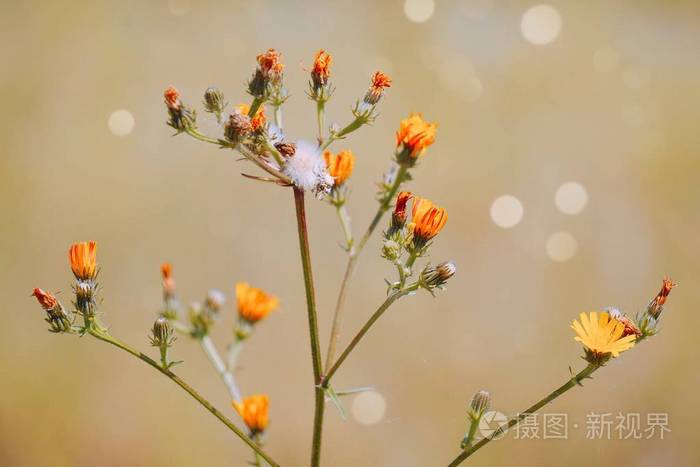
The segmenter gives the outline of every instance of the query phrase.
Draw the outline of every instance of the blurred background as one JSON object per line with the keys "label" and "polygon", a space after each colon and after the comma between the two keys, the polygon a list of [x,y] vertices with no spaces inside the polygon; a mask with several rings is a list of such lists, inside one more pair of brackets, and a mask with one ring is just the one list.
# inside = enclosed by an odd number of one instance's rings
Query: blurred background
{"label": "blurred background", "polygon": [[[222,350],[230,338],[234,313],[233,283],[246,280],[281,297],[282,310],[265,321],[243,351],[238,378],[245,394],[267,392],[272,400],[267,450],[285,466],[308,465],[313,398],[305,305],[291,192],[240,177],[255,170],[229,153],[185,136],[171,137],[161,91],[170,84],[179,87],[185,102],[199,108],[205,87],[217,84],[232,104],[249,101],[243,86],[255,67],[255,55],[273,46],[284,54],[286,84],[292,95],[283,112],[289,138],[314,138],[316,109],[306,96],[307,68],[320,47],[332,52],[335,95],[327,106],[329,122],[345,123],[376,69],[392,75],[394,84],[380,104],[380,119],[333,147],[353,149],[357,157],[349,208],[356,233],[364,230],[376,208],[374,184],[389,166],[398,122],[413,110],[439,122],[438,139],[415,171],[409,189],[446,207],[451,219],[431,250],[431,261],[454,260],[460,270],[437,300],[424,293],[401,300],[379,323],[337,376],[337,389],[374,385],[375,392],[345,399],[348,421],[328,406],[322,463],[335,466],[441,466],[455,457],[466,426],[466,407],[475,390],[490,390],[495,410],[515,414],[567,380],[570,370],[584,365],[568,324],[580,312],[614,305],[633,315],[656,294],[666,273],[679,282],[664,312],[663,333],[609,364],[584,386],[556,401],[547,411],[568,414],[569,440],[501,440],[468,461],[477,466],[598,465],[700,465],[697,344],[699,194],[700,6],[696,1],[554,1],[547,5],[517,0],[405,0],[337,2],[209,1],[26,1],[0,5],[1,100],[5,108],[0,119],[0,278],[5,318],[0,333],[0,464],[8,466],[240,466],[251,458],[243,444],[176,386],[139,361],[93,339],[49,334],[31,291],[35,285],[56,292],[66,305],[71,301],[68,244],[80,240],[98,240],[104,317],[114,335],[156,356],[146,337],[161,302],[159,264],[172,262],[181,300],[200,300],[211,287],[223,290],[230,300],[213,336]],[[335,212],[325,203],[309,199],[309,220],[324,349],[345,260]],[[367,247],[352,285],[341,346],[384,298],[384,278],[393,278],[393,268],[380,257],[377,237]],[[640,413],[644,430],[648,413],[667,413],[670,433],[647,440],[625,439],[586,439],[588,415]],[[172,354],[185,362],[177,371],[234,419],[226,391],[196,344],[181,337]],[[215,136],[222,132],[210,116],[201,112],[200,129]]]}

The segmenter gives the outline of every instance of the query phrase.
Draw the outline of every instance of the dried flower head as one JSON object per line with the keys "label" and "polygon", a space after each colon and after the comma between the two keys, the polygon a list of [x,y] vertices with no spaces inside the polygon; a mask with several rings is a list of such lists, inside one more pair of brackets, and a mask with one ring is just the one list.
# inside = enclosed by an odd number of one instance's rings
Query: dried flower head
{"label": "dried flower head", "polygon": [[166,106],[170,109],[175,110],[179,110],[181,105],[180,98],[180,94],[178,90],[173,86],[169,86],[164,92],[164,98]]}
{"label": "dried flower head", "polygon": [[400,162],[405,163],[415,163],[415,160],[421,156],[427,147],[434,143],[436,134],[437,124],[425,121],[420,113],[411,113],[408,118],[401,121],[399,129],[396,134],[397,154]]}
{"label": "dried flower head", "polygon": [[224,135],[227,140],[236,143],[249,136],[253,130],[253,128],[251,120],[246,113],[241,113],[240,111],[236,111],[230,115],[228,120],[224,126]]}
{"label": "dried flower head", "polygon": [[56,298],[52,293],[46,292],[40,288],[34,288],[32,294],[37,300],[42,308],[46,311],[52,310],[58,306],[58,302]]}
{"label": "dried flower head", "polygon": [[623,336],[627,336],[632,335],[636,337],[640,337],[643,333],[635,323],[628,317],[617,308],[612,308],[607,310],[612,320],[616,320],[624,325]]}
{"label": "dried flower head", "polygon": [[294,156],[296,149],[296,144],[292,142],[280,142],[273,145],[279,151],[281,155],[287,158]]}
{"label": "dried flower head", "polygon": [[180,92],[175,88],[171,86],[164,91],[164,98],[168,111],[169,118],[168,125],[180,132],[188,130],[196,127],[196,112],[182,104],[180,100]]}
{"label": "dried flower head", "polygon": [[96,242],[92,241],[87,242],[81,242],[71,245],[69,252],[69,258],[72,271],[76,279],[86,281],[95,279],[97,275],[96,248],[97,250]]}
{"label": "dried flower head", "polygon": [[579,317],[579,321],[573,320],[571,327],[576,333],[575,340],[583,344],[586,351],[586,359],[591,363],[598,364],[603,363],[610,357],[618,357],[620,353],[625,351],[633,347],[635,343],[635,335],[624,335],[625,325],[621,322],[611,318],[608,312],[591,312],[589,313],[580,313]]}
{"label": "dried flower head", "polygon": [[329,173],[334,180],[336,186],[343,185],[346,180],[351,176],[354,166],[355,157],[350,150],[343,150],[334,155],[327,149],[323,154],[327,169]]}
{"label": "dried flower head", "polygon": [[448,219],[448,215],[446,210],[435,205],[429,200],[424,198],[415,197],[413,205],[411,223],[409,227],[413,234],[413,239],[414,247],[419,248],[437,235],[444,226]]}
{"label": "dried flower head", "polygon": [[648,314],[656,320],[658,320],[668,296],[673,288],[677,286],[670,278],[666,277],[662,280],[662,286],[659,292],[649,304],[647,308]]}
{"label": "dried flower head", "polygon": [[383,94],[385,89],[391,87],[392,82],[391,78],[387,75],[377,70],[372,77],[372,81],[371,85],[366,94],[364,98],[364,102],[370,105],[375,105],[381,98]]}
{"label": "dried flower head", "polygon": [[288,158],[283,170],[285,174],[291,179],[296,186],[302,189],[311,191],[319,197],[322,197],[329,193],[334,184],[334,180],[328,172],[325,162],[317,145],[301,140],[296,142],[296,150],[293,157]]}
{"label": "dried flower head", "polygon": [[257,56],[257,61],[261,71],[265,77],[276,78],[282,74],[284,66],[281,62],[281,54],[271,47],[268,51]]}
{"label": "dried flower head", "polygon": [[330,76],[330,66],[332,62],[332,56],[322,49],[316,53],[311,71],[310,70],[313,88],[317,90],[326,85]]}
{"label": "dried flower head", "polygon": [[72,330],[73,318],[73,314],[68,314],[54,295],[39,288],[34,288],[32,294],[37,300],[42,308],[46,313],[45,321],[50,324],[50,332],[69,332]]}
{"label": "dried flower head", "polygon": [[232,405],[249,429],[251,434],[255,435],[264,432],[269,423],[269,399],[267,395],[254,395],[245,398],[240,402],[233,401]]}
{"label": "dried flower head", "polygon": [[[257,131],[265,127],[266,123],[267,123],[264,108],[262,105],[257,110],[255,114],[250,120],[251,130],[253,131]],[[236,110],[242,115],[248,115],[250,112],[250,106],[244,103],[236,106]]]}
{"label": "dried flower head", "polygon": [[251,323],[255,323],[264,318],[271,312],[277,309],[279,303],[276,297],[268,294],[264,291],[255,287],[251,287],[248,283],[240,282],[235,285],[238,313],[241,318]]}

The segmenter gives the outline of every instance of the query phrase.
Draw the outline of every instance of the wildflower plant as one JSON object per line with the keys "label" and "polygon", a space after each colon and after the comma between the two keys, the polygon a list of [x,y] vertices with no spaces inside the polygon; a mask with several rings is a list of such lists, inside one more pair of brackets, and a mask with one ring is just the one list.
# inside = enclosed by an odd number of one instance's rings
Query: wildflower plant
{"label": "wildflower plant", "polygon": [[[315,398],[310,466],[320,466],[324,415],[329,401],[344,415],[342,396],[364,390],[335,390],[333,378],[380,317],[397,301],[422,289],[434,296],[456,275],[456,265],[448,260],[433,265],[425,260],[448,219],[447,209],[403,189],[436,140],[437,125],[416,112],[399,122],[391,165],[379,183],[376,212],[360,237],[355,237],[346,207],[350,197],[349,187],[356,161],[360,159],[347,147],[335,153],[330,145],[346,138],[377,118],[377,108],[393,80],[380,71],[370,77],[370,85],[352,107],[346,126],[325,124],[325,106],[333,97],[332,68],[333,58],[326,50],[318,50],[309,71],[308,97],[316,104],[317,135],[307,140],[288,138],[283,128],[282,111],[290,95],[284,85],[282,54],[272,48],[256,57],[256,65],[247,84],[248,101],[230,106],[223,92],[217,87],[206,88],[202,100],[205,115],[219,123],[219,135],[206,135],[198,130],[198,115],[172,86],[163,92],[168,124],[179,135],[183,134],[242,156],[258,172],[241,174],[250,179],[275,185],[292,193],[297,224],[299,248],[305,290],[313,379],[310,383]],[[225,354],[219,351],[210,334],[222,314],[230,312],[225,293],[210,289],[201,300],[186,305],[178,298],[173,267],[167,262],[161,266],[163,300],[147,339],[157,350],[157,360],[115,338],[104,322],[99,306],[97,242],[78,242],[69,247],[69,264],[74,275],[72,308],[65,308],[52,293],[36,287],[32,294],[44,311],[50,332],[93,336],[140,359],[176,383],[253,450],[254,465],[280,465],[263,447],[271,417],[271,401],[265,393],[243,394],[237,381],[237,361],[245,342],[256,334],[257,328],[280,308],[280,300],[273,294],[242,281],[235,284],[235,320]],[[616,309],[582,313],[571,325],[577,342],[582,345],[586,366],[561,386],[487,437],[477,440],[477,426],[492,403],[489,392],[481,390],[474,395],[466,410],[467,430],[459,444],[460,452],[449,465],[455,467],[498,436],[584,380],[606,364],[657,332],[662,312],[674,283],[665,278],[661,290],[633,320]],[[332,316],[332,324],[324,361],[319,332],[305,204],[307,192],[326,202],[338,215],[344,239],[346,266]],[[348,287],[361,254],[374,232],[383,225],[380,254],[395,267],[395,277],[386,280],[387,296],[340,353],[338,347]],[[178,362],[170,356],[184,340],[199,345],[231,397],[231,407],[221,412],[172,370]],[[230,420],[236,414],[238,422]]]}

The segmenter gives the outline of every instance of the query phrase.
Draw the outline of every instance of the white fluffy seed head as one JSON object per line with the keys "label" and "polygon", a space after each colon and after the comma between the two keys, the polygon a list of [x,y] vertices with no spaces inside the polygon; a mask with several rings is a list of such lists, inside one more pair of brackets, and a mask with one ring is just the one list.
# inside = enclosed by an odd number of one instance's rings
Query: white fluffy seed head
{"label": "white fluffy seed head", "polygon": [[284,173],[291,178],[295,185],[305,190],[312,191],[317,197],[321,198],[328,194],[333,185],[333,179],[328,172],[320,151],[317,145],[303,140],[296,141],[296,150],[294,155],[288,159],[284,169]]}

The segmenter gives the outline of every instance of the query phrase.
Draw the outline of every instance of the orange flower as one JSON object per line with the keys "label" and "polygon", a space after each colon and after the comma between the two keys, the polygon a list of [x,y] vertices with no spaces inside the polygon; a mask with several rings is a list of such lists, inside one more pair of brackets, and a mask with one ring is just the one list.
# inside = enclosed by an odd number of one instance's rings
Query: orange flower
{"label": "orange flower", "polygon": [[392,222],[391,227],[393,233],[403,228],[405,224],[407,216],[406,211],[408,201],[413,197],[412,193],[403,191],[399,193],[397,197],[396,202],[392,216]]}
{"label": "orange flower", "polygon": [[97,274],[96,251],[96,242],[92,241],[88,242],[80,242],[72,245],[69,250],[69,258],[72,270],[76,278],[82,280],[94,280]]}
{"label": "orange flower", "polygon": [[653,300],[649,303],[648,310],[649,314],[655,319],[658,319],[663,309],[665,303],[670,292],[677,284],[673,282],[670,278],[666,277],[662,280],[662,288]]}
{"label": "orange flower", "polygon": [[39,303],[44,310],[49,311],[57,308],[58,302],[55,296],[39,288],[34,288],[32,295],[36,298]]}
{"label": "orange flower", "polygon": [[164,91],[164,96],[165,102],[168,108],[176,110],[180,108],[180,93],[175,87],[171,86]]}
{"label": "orange flower", "polygon": [[391,78],[387,75],[379,71],[377,71],[372,77],[372,83],[364,98],[364,102],[370,105],[375,105],[379,101],[383,94],[384,89],[390,87],[392,83]]}
{"label": "orange flower", "polygon": [[173,294],[175,287],[175,282],[172,273],[172,267],[170,263],[163,263],[161,266],[161,272],[163,280],[163,288],[166,294]]}
{"label": "orange flower", "polygon": [[[252,131],[256,131],[265,126],[266,122],[266,117],[264,107],[260,106],[256,112],[255,116],[250,119]],[[241,114],[246,115],[250,112],[250,106],[247,104],[240,104],[236,106]]]}
{"label": "orange flower", "polygon": [[407,152],[407,155],[413,159],[418,158],[426,148],[434,143],[437,126],[437,124],[426,122],[420,113],[411,113],[408,118],[401,121],[399,130],[396,134],[397,150],[400,153]]}
{"label": "orange flower", "polygon": [[390,77],[380,71],[374,73],[372,80],[372,88],[380,90],[391,87],[392,81]]}
{"label": "orange flower", "polygon": [[353,154],[350,150],[343,150],[334,156],[330,151],[326,150],[323,154],[326,165],[330,174],[335,181],[335,185],[338,186],[342,185],[351,175],[353,170],[355,158]]}
{"label": "orange flower", "polygon": [[315,85],[319,87],[325,85],[330,75],[330,66],[332,62],[332,56],[322,49],[316,53],[311,71],[312,79]]}
{"label": "orange flower", "polygon": [[282,55],[272,48],[266,52],[257,56],[257,60],[260,66],[261,71],[265,77],[280,76],[284,67],[280,60]]}
{"label": "orange flower", "polygon": [[263,432],[269,424],[269,399],[267,395],[254,395],[245,398],[240,402],[233,401],[232,405],[237,412],[241,417],[246,425],[254,435]]}
{"label": "orange flower", "polygon": [[278,307],[278,301],[276,297],[269,295],[262,290],[257,288],[252,287],[247,283],[241,282],[236,284],[236,290],[237,304],[239,315],[248,322],[254,323],[264,318]]}
{"label": "orange flower", "polygon": [[412,221],[411,225],[414,238],[414,243],[417,239],[418,247],[435,237],[444,226],[447,221],[448,216],[446,210],[435,205],[429,200],[423,198],[415,197],[412,213]]}

